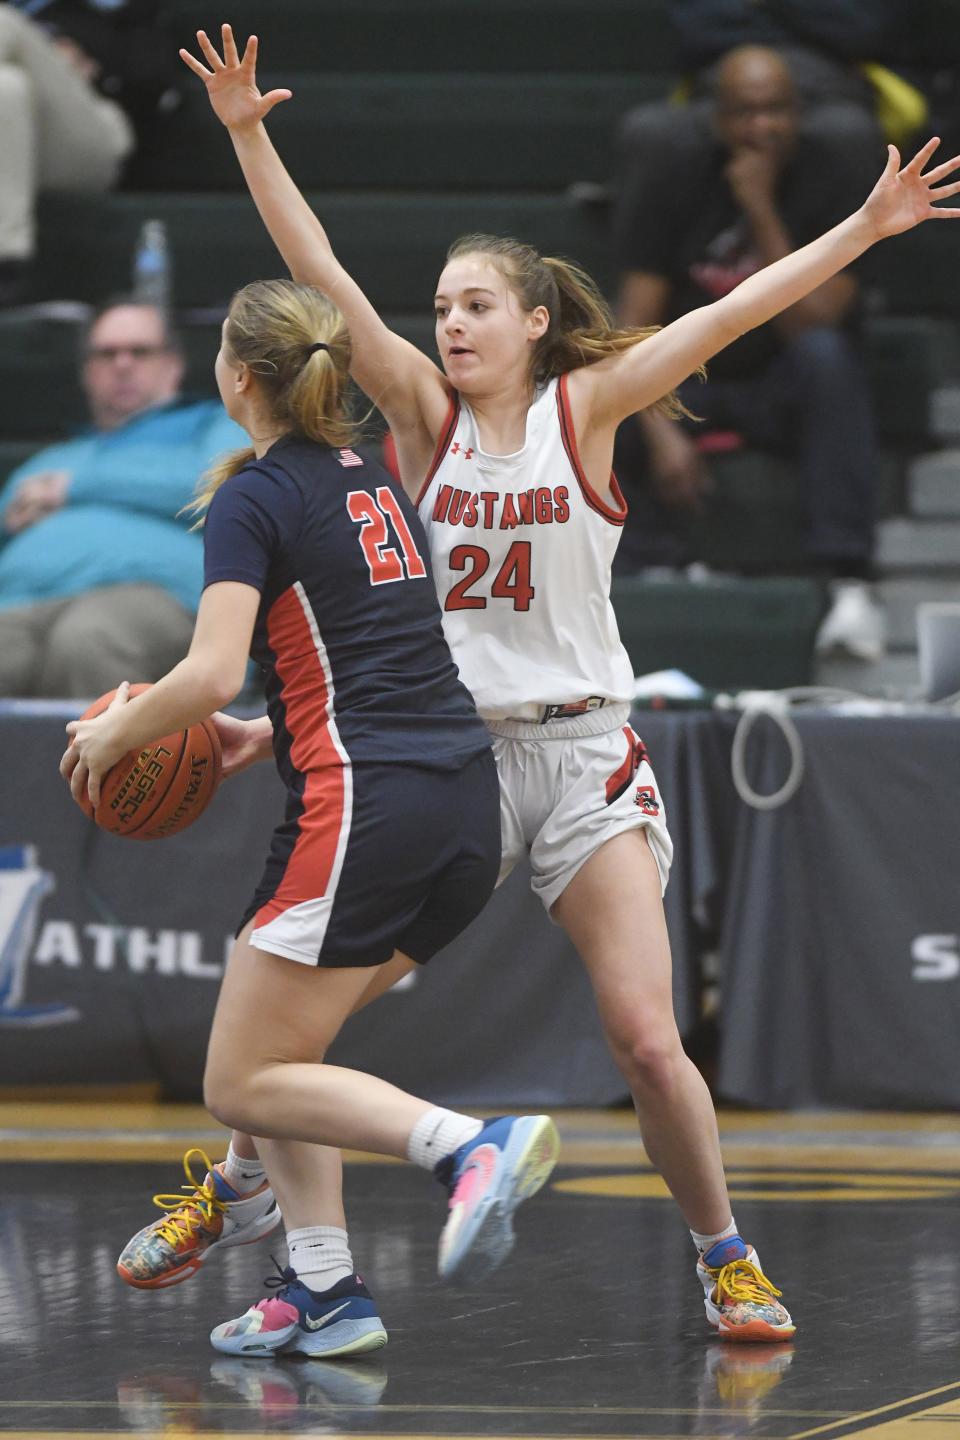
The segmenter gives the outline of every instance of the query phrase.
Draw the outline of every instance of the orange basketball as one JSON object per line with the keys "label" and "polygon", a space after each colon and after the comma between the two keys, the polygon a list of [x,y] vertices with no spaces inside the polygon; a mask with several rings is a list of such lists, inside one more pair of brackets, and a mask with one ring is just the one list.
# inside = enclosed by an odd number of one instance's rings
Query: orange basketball
{"label": "orange basketball", "polygon": [[[213,797],[221,778],[221,745],[213,722],[209,719],[155,741],[137,751],[130,751],[108,771],[101,783],[101,797],[95,811],[84,794],[80,807],[103,829],[114,835],[139,840],[164,838],[188,827],[201,815]],[[113,690],[101,697],[85,711],[81,719],[93,718],[107,708],[117,692]],[[148,684],[135,684],[130,687],[131,698],[150,688]]]}

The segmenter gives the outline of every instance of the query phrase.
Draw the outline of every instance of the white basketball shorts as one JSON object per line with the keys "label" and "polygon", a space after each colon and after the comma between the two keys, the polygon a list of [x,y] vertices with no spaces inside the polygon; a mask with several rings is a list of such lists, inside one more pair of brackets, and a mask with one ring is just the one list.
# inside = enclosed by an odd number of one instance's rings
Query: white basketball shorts
{"label": "white basketball shorts", "polygon": [[549,912],[581,866],[608,840],[631,829],[644,828],[659,871],[662,891],[666,886],[673,850],[660,793],[642,741],[629,725],[629,705],[615,704],[569,719],[560,719],[541,724],[510,720],[488,721],[500,779],[502,850],[499,884],[528,852],[532,870],[532,888]]}

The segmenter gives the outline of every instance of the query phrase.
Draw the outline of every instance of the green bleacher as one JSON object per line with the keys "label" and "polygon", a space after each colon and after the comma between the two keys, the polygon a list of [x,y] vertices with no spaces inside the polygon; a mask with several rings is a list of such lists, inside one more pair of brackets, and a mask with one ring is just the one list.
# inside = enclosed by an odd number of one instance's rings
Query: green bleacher
{"label": "green bleacher", "polygon": [[[446,246],[466,230],[510,233],[585,264],[612,298],[616,284],[605,211],[576,202],[577,182],[606,183],[613,173],[617,119],[632,105],[669,94],[677,78],[665,0],[315,0],[234,1],[227,10],[239,38],[258,28],[264,86],[289,85],[295,96],[269,122],[278,147],[325,222],[337,252],[394,328],[433,354],[432,292]],[[146,218],[165,221],[173,261],[175,304],[186,324],[189,388],[210,394],[220,315],[234,289],[253,278],[284,273],[246,193],[227,136],[211,114],[199,85],[186,78],[184,103],[134,161],[120,190],[101,199],[51,194],[41,199],[36,297],[97,301],[128,286],[136,234]],[[615,601],[636,669],[680,665],[711,686],[795,683],[808,678],[812,639],[823,596],[815,585],[789,578],[799,563],[797,479],[788,466],[744,450],[713,460],[717,484],[710,510],[694,534],[701,559],[733,577],[709,588],[618,581]],[[959,372],[954,236],[948,226],[930,225],[871,251],[862,268],[866,300],[864,343],[884,446],[880,469],[881,512],[894,515],[902,504],[904,460],[928,441],[929,396],[946,375]],[[6,399],[0,430],[0,483],[15,463],[46,440],[67,433],[85,418],[75,373],[76,326],[49,318],[24,319],[0,314],[0,384]],[[204,25],[216,40],[222,12],[203,0],[169,0],[178,41],[195,49],[194,31]]]}
{"label": "green bleacher", "polygon": [[634,576],[616,579],[611,593],[621,636],[636,675],[678,668],[709,689],[775,689],[809,683],[816,630],[823,611],[819,587],[804,578],[715,577],[702,584],[679,581],[650,581]]}
{"label": "green bleacher", "polygon": [[[639,75],[672,76],[675,48],[667,17],[667,0],[536,0],[380,0],[274,0],[268,9],[260,0],[230,0],[229,17],[238,40],[257,32],[262,60],[266,68],[309,69],[333,75],[378,70],[387,73],[431,71],[462,75],[477,74],[634,71]],[[216,40],[225,10],[204,0],[171,0],[165,8],[175,23],[179,43],[195,49],[195,31],[203,27]]]}

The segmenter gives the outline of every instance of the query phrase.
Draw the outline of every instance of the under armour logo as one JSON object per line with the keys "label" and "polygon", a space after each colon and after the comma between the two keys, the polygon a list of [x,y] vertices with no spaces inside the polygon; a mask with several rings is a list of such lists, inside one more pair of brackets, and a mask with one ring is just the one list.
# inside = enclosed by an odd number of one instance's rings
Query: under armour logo
{"label": "under armour logo", "polygon": [[[462,451],[462,458],[469,460],[473,458],[474,452],[472,447],[468,447]],[[459,441],[455,441],[450,448],[450,453],[455,454],[461,453],[461,445]]]}

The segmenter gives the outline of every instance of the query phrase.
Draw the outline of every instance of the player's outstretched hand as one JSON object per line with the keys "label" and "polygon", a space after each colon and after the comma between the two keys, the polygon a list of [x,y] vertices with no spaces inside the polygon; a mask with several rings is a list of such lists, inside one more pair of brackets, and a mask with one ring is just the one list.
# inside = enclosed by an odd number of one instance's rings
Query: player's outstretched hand
{"label": "player's outstretched hand", "polygon": [[182,60],[205,84],[212,108],[217,116],[228,129],[238,131],[255,128],[277,104],[293,97],[290,89],[276,89],[262,95],[256,85],[256,65],[258,42],[256,35],[250,35],[241,60],[230,25],[224,24],[222,28],[222,59],[204,30],[197,31],[198,45],[210,68],[204,65],[185,49],[178,51]]}
{"label": "player's outstretched hand", "polygon": [[[960,209],[942,207],[935,203],[960,193],[960,155],[924,173],[925,168],[941,142],[935,136],[927,142],[910,162],[901,168],[900,154],[894,145],[888,146],[888,160],[885,170],[864,205],[864,209],[876,231],[878,239],[901,233],[929,219],[945,219],[960,218]],[[959,177],[948,183],[943,183],[951,176]]]}

